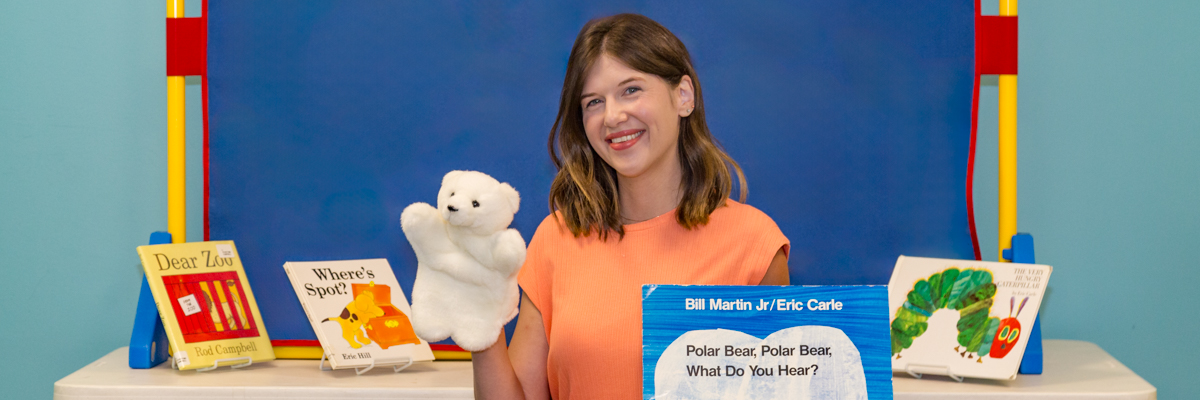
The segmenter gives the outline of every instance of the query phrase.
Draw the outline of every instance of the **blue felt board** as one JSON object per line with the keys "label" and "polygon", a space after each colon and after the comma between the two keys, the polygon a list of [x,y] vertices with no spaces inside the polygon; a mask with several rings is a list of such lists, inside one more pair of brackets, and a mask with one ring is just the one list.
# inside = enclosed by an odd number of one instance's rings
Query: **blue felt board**
{"label": "blue felt board", "polygon": [[[868,399],[891,399],[893,394],[891,364],[888,299],[887,286],[704,286],[644,285],[642,291],[643,357],[643,398],[654,398],[655,367],[668,346],[678,338],[689,331],[719,329],[739,331],[761,339],[783,329],[807,325],[826,326],[839,329],[849,338],[860,354]],[[783,299],[809,304],[810,300],[823,301],[835,300],[841,303],[841,310],[817,310],[809,309],[780,311],[780,305],[757,310],[758,304],[773,305]],[[754,305],[748,310],[715,310],[710,306],[702,310],[686,309],[686,299],[700,300],[709,306],[714,298],[726,301],[742,300]],[[801,343],[781,342],[793,347]]]}
{"label": "blue felt board", "polygon": [[397,221],[405,205],[434,201],[443,173],[456,169],[481,170],[518,188],[524,201],[513,225],[528,240],[548,212],[547,193],[555,171],[546,152],[546,139],[556,113],[570,45],[587,20],[620,12],[640,12],[668,26],[689,48],[699,75],[711,130],[747,172],[750,204],[769,214],[791,240],[790,268],[793,284],[885,284],[898,253],[955,259],[973,257],[965,204],[973,80],[974,1],[702,2],[646,1],[583,2],[439,1],[263,1],[209,0],[208,66],[210,142],[210,239],[236,241],[272,339],[316,339],[281,267],[285,261],[387,257],[408,296],[417,263]]}

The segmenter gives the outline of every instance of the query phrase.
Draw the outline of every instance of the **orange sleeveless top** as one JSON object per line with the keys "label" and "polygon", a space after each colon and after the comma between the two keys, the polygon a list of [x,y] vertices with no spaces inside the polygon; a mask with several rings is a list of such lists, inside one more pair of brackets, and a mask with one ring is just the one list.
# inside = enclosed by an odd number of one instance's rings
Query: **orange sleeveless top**
{"label": "orange sleeveless top", "polygon": [[619,241],[616,234],[601,242],[595,233],[577,239],[553,214],[542,222],[530,242],[525,263],[519,273],[519,285],[542,314],[548,345],[547,374],[552,398],[640,399],[642,395],[641,340],[641,284],[758,285],[775,255],[782,247],[787,253],[789,242],[771,218],[753,207],[730,200],[711,214],[709,224],[690,231],[676,223],[674,211],[647,221],[625,226],[626,236]]}

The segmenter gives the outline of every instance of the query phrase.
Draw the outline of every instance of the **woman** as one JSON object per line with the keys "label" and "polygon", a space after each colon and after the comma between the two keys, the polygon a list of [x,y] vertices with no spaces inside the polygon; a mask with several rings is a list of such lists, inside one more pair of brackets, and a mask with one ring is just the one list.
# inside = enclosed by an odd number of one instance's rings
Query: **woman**
{"label": "woman", "polygon": [[706,125],[700,85],[685,47],[670,31],[643,15],[623,14],[591,21],[583,27],[571,51],[558,114],[549,139],[550,154],[559,170],[549,194],[553,213],[541,223],[531,241],[519,281],[523,291],[518,324],[510,347],[506,347],[503,330],[495,346],[473,355],[477,398],[641,398],[641,335],[640,305],[642,284],[788,285],[787,240],[769,217],[752,207],[729,199],[735,171],[744,202],[746,187],[740,167],[716,144]]}

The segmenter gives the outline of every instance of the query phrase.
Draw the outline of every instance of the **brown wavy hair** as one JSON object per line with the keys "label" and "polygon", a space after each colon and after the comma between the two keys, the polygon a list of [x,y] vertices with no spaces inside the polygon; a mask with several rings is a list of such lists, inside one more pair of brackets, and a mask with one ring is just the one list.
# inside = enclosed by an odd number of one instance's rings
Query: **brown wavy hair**
{"label": "brown wavy hair", "polygon": [[589,21],[581,30],[572,47],[562,90],[559,110],[548,139],[548,150],[558,171],[552,184],[549,197],[551,212],[560,211],[567,226],[576,237],[588,235],[595,230],[603,241],[614,231],[623,239],[624,231],[620,216],[619,190],[616,171],[597,154],[587,139],[582,120],[581,97],[585,78],[597,59],[605,53],[633,69],[660,77],[676,88],[684,75],[690,76],[694,89],[694,110],[686,117],[681,117],[678,152],[682,170],[681,187],[683,194],[676,210],[676,221],[688,230],[706,224],[711,213],[728,199],[732,190],[732,175],[736,174],[740,190],[739,201],[745,202],[747,187],[743,171],[713,137],[706,124],[701,86],[687,50],[681,41],[665,27],[645,16],[634,14],[621,14]]}

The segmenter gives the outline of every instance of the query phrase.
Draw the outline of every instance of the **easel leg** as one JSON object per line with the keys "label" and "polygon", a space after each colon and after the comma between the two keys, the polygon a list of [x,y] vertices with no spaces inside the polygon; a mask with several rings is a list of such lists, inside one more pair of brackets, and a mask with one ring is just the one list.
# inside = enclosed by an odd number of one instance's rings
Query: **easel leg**
{"label": "easel leg", "polygon": [[1019,368],[1019,374],[1042,374],[1043,370],[1043,354],[1042,337],[1040,323],[1040,313],[1034,324],[1033,328],[1029,333],[1029,340]]}
{"label": "easel leg", "polygon": [[[1043,348],[1039,314],[1031,330],[1028,331],[1029,337],[1019,368],[1019,374],[1041,374],[1043,370]],[[1031,264],[1035,263],[1033,237],[1027,233],[1018,233],[1012,237],[1011,261],[1015,263],[1022,263]]]}
{"label": "easel leg", "polygon": [[[162,323],[147,280],[143,278],[136,311],[134,325],[130,340],[129,353],[129,367],[135,369],[146,369],[151,368],[167,360],[169,346]],[[171,243],[171,234],[164,232],[154,232],[151,236],[149,241],[150,245]]]}

